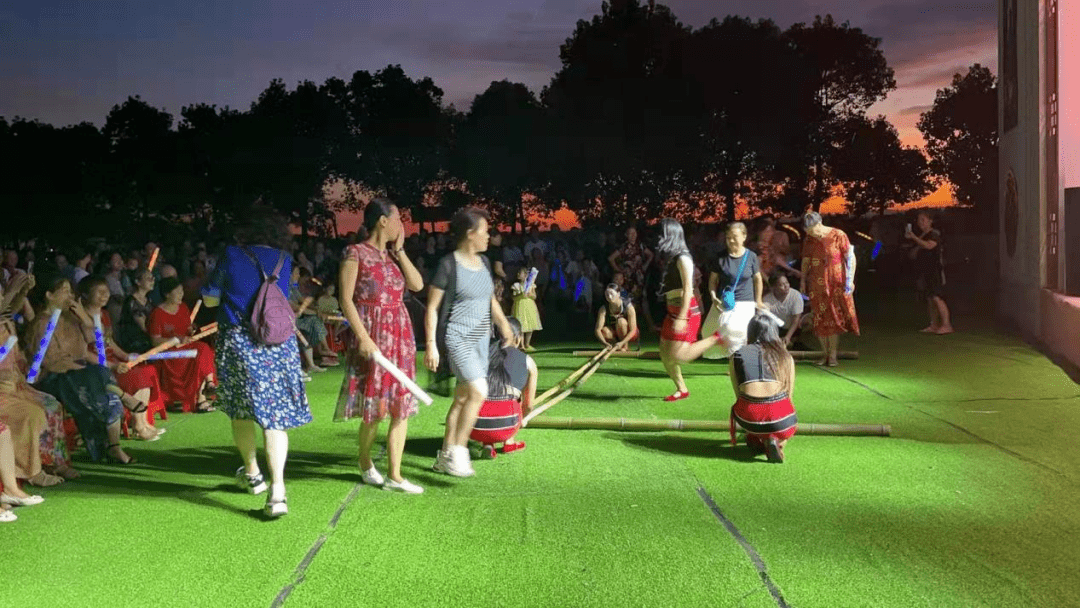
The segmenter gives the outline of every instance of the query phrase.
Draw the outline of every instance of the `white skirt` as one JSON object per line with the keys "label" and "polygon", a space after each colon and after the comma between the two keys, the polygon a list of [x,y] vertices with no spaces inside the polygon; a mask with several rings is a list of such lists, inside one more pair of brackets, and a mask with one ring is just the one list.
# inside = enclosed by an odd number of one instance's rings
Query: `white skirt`
{"label": "white skirt", "polygon": [[724,345],[708,349],[702,356],[707,359],[719,359],[728,357],[747,343],[747,332],[748,326],[755,313],[756,307],[753,301],[738,301],[732,310],[721,312],[720,307],[715,303],[702,323],[701,332],[702,337],[713,335],[719,330],[724,340]]}

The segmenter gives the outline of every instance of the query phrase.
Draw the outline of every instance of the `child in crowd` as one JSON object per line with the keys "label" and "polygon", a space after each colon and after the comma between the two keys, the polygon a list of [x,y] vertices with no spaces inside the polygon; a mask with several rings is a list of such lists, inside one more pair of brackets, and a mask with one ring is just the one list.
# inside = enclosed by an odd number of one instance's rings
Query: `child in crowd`
{"label": "child in crowd", "polygon": [[537,289],[536,280],[525,292],[525,285],[529,270],[522,268],[517,272],[517,281],[512,285],[513,303],[513,316],[520,321],[523,338],[523,349],[526,353],[536,351],[531,345],[533,332],[543,330],[536,301],[537,295]]}

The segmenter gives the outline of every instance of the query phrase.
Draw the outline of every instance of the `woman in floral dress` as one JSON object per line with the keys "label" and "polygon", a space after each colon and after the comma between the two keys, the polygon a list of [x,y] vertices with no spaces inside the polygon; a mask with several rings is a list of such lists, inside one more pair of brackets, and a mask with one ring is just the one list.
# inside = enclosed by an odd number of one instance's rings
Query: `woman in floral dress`
{"label": "woman in floral dress", "polygon": [[804,227],[806,235],[802,253],[802,277],[800,291],[809,295],[813,321],[813,330],[822,344],[823,358],[817,364],[832,367],[837,365],[839,334],[848,333],[859,335],[859,326],[853,299],[856,264],[854,250],[844,232],[838,229],[825,226],[820,215],[814,211],[804,215]]}
{"label": "woman in floral dress", "polygon": [[[419,494],[424,490],[401,476],[401,463],[409,418],[418,412],[415,397],[371,358],[378,351],[411,378],[415,378],[416,346],[411,321],[403,301],[404,290],[418,291],[423,288],[422,276],[404,252],[404,229],[398,208],[387,199],[375,198],[366,206],[363,223],[369,234],[367,239],[346,249],[340,272],[340,307],[354,334],[346,359],[347,366],[334,419],[340,421],[362,416],[359,438],[359,464],[363,482],[390,490]],[[380,422],[389,415],[391,420],[387,437],[388,479],[384,479],[372,462],[370,453]]]}
{"label": "woman in floral dress", "polygon": [[629,294],[632,301],[635,305],[641,305],[645,279],[645,271],[651,263],[654,257],[653,253],[640,242],[636,228],[632,226],[626,230],[627,243],[609,256],[609,260],[614,272],[622,272],[625,280],[623,287]]}

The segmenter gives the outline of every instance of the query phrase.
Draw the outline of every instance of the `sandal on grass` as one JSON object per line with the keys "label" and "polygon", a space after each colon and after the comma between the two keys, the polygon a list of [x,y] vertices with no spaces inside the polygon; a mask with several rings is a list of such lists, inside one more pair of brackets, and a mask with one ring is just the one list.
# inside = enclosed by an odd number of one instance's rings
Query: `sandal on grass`
{"label": "sandal on grass", "polygon": [[27,480],[30,485],[38,487],[45,487],[54,486],[64,482],[65,478],[58,476],[49,474],[43,471],[39,471],[37,474]]}

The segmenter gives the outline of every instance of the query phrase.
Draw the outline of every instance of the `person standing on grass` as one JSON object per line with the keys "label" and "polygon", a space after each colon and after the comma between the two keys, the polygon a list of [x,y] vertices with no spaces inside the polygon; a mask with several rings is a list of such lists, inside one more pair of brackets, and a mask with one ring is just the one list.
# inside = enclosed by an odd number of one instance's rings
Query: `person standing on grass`
{"label": "person standing on grass", "polygon": [[856,263],[854,249],[844,231],[824,225],[820,214],[808,211],[803,220],[806,236],[803,246],[801,269],[803,273],[799,291],[809,295],[814,332],[822,345],[823,357],[816,365],[834,367],[838,365],[837,356],[840,334],[847,333],[859,334],[859,327],[853,297]]}
{"label": "person standing on grass", "polygon": [[671,402],[687,398],[690,394],[681,372],[681,364],[697,359],[707,350],[723,342],[718,332],[706,338],[697,340],[701,325],[700,304],[694,296],[694,265],[686,244],[681,224],[674,219],[663,218],[660,223],[661,236],[657,248],[659,255],[666,260],[666,268],[660,290],[667,303],[667,315],[663,322],[660,343],[660,356],[666,370],[676,387],[676,392],[663,400]]}
{"label": "person standing on grass", "polygon": [[455,213],[450,222],[450,229],[457,246],[456,250],[441,259],[430,286],[425,321],[426,337],[425,364],[433,373],[439,368],[443,353],[457,382],[453,401],[447,415],[443,446],[437,455],[433,470],[459,477],[469,477],[475,474],[471,464],[467,442],[488,391],[487,376],[491,327],[493,318],[507,344],[513,340],[513,334],[500,305],[494,297],[492,277],[486,257],[482,256],[488,245],[488,214],[481,209],[467,208]]}
{"label": "person standing on grass", "polygon": [[940,230],[933,227],[933,222],[928,212],[920,212],[917,217],[918,234],[912,230],[910,224],[906,226],[905,237],[914,245],[908,254],[914,261],[917,274],[917,288],[921,295],[926,298],[928,311],[930,318],[930,325],[920,331],[941,335],[953,333],[949,309],[944,297],[945,276],[944,271],[942,235]]}
{"label": "person standing on grass", "polygon": [[256,341],[249,326],[254,305],[262,285],[262,272],[272,275],[278,267],[276,284],[283,296],[288,292],[292,261],[289,253],[291,236],[286,219],[271,208],[257,206],[244,215],[235,235],[239,245],[227,248],[210,282],[215,291],[220,289],[219,326],[216,353],[216,364],[221,373],[217,404],[231,419],[233,438],[243,462],[236,475],[238,485],[253,495],[265,492],[267,487],[257,461],[255,424],[263,430],[271,482],[269,495],[264,511],[268,517],[279,517],[288,513],[284,475],[289,445],[287,431],[311,422],[312,417],[301,376],[299,348],[295,334],[279,345],[265,345]]}
{"label": "person standing on grass", "polygon": [[529,271],[525,268],[520,268],[517,274],[517,281],[512,285],[513,302],[512,315],[520,322],[523,335],[523,350],[528,353],[536,350],[530,345],[534,332],[541,331],[543,327],[536,302],[537,290],[535,282],[529,286],[528,292],[525,291],[525,285]]}
{"label": "person standing on grass", "polygon": [[741,221],[728,224],[725,234],[726,252],[719,254],[714,271],[710,272],[708,287],[714,306],[719,307],[719,332],[723,336],[728,356],[746,343],[749,322],[757,309],[765,308],[763,297],[764,286],[757,255],[746,247],[747,229]]}
{"label": "person standing on grass", "polygon": [[794,360],[785,347],[775,320],[767,314],[758,311],[750,321],[748,328],[748,343],[730,356],[730,376],[737,400],[730,412],[730,434],[733,447],[737,444],[736,433],[737,427],[745,430],[747,444],[755,454],[765,453],[769,462],[784,462],[784,445],[796,433],[797,417],[791,401],[795,376]]}
{"label": "person standing on grass", "polygon": [[[368,240],[346,248],[339,275],[340,291],[339,305],[354,335],[346,356],[346,369],[334,417],[336,422],[362,416],[359,437],[359,467],[363,483],[412,494],[420,494],[424,489],[401,477],[401,465],[409,418],[418,412],[416,398],[371,358],[379,352],[410,378],[415,378],[416,345],[410,318],[403,300],[405,289],[416,292],[423,288],[423,278],[404,251],[404,230],[399,209],[386,198],[374,198],[364,210],[364,225],[369,235]],[[387,437],[388,479],[384,479],[372,462],[371,451],[380,422],[389,415],[391,420]]]}

